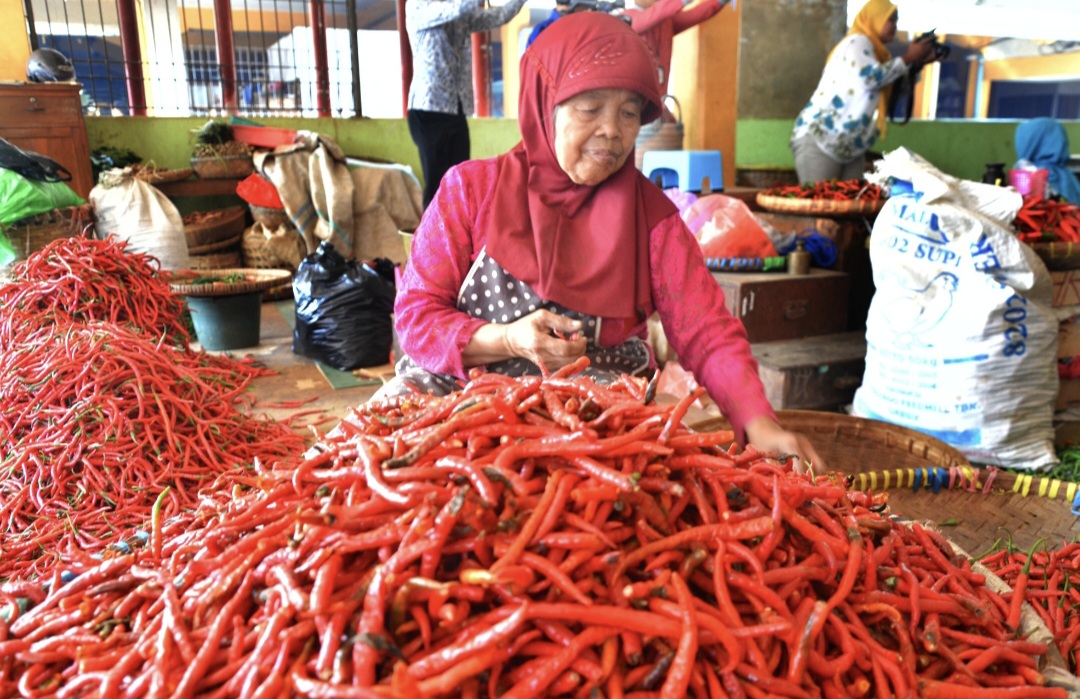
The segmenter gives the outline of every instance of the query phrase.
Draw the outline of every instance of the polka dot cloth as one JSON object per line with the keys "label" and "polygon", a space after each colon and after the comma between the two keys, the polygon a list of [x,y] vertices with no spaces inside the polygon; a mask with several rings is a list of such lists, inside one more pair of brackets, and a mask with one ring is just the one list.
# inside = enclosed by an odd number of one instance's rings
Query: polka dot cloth
{"label": "polka dot cloth", "polygon": [[[511,323],[541,308],[582,321],[584,334],[587,339],[586,355],[591,359],[590,367],[583,373],[602,383],[612,382],[621,374],[646,375],[650,372],[651,355],[646,343],[639,338],[632,338],[620,345],[612,347],[600,347],[598,341],[601,323],[599,318],[568,309],[556,303],[542,299],[526,284],[516,279],[482,251],[463,282],[457,301],[458,309],[489,322],[501,324]],[[377,392],[379,398],[411,392],[409,385],[424,393],[445,395],[460,387],[460,381],[452,376],[435,374],[424,370],[407,357],[401,357],[396,366],[397,376]],[[541,374],[539,367],[526,359],[515,358],[486,365],[486,370],[513,376]]]}

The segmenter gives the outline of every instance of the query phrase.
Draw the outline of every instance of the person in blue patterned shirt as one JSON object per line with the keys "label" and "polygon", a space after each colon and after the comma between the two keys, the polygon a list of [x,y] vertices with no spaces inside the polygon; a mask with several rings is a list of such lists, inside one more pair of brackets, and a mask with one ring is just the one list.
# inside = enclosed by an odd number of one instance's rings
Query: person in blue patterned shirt
{"label": "person in blue patterned shirt", "polygon": [[470,143],[467,117],[473,110],[471,34],[500,27],[514,17],[524,5],[525,0],[510,0],[500,7],[484,8],[484,0],[409,0],[406,4],[406,26],[413,58],[413,75],[408,97],[407,120],[411,136],[419,152],[424,183],[423,202],[425,209],[433,197],[445,172],[453,166],[470,158]]}
{"label": "person in blue patterned shirt", "polygon": [[809,101],[797,117],[790,142],[799,183],[812,183],[834,179],[847,180],[864,178],[866,153],[884,133],[888,114],[889,94],[894,83],[908,73],[909,66],[926,64],[936,59],[931,37],[911,42],[903,56],[894,58],[885,45],[896,37],[898,12],[891,0],[869,0],[858,13],[849,32],[832,50],[819,83]]}

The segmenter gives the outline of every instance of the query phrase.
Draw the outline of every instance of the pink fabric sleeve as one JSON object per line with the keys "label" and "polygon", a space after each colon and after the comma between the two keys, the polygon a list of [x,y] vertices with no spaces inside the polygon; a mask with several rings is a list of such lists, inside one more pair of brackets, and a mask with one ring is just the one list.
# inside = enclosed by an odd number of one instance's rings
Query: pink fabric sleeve
{"label": "pink fabric sleeve", "polygon": [[464,378],[466,374],[461,355],[476,330],[487,322],[457,310],[458,292],[474,261],[486,243],[474,224],[494,182],[495,160],[477,160],[464,163],[449,170],[422,218],[411,245],[409,261],[402,275],[395,302],[395,323],[400,347],[407,356],[428,371]]}
{"label": "pink fabric sleeve", "polygon": [[706,266],[699,245],[677,214],[665,220],[651,232],[650,249],[653,300],[669,342],[677,354],[679,362],[690,371],[716,402],[722,413],[731,422],[740,445],[745,443],[744,425],[752,419],[764,415],[776,417],[765,395],[743,324],[726,309],[723,291]]}
{"label": "pink fabric sleeve", "polygon": [[686,9],[673,16],[673,33],[677,34],[698,24],[714,16],[722,10],[724,6],[715,0],[703,0],[695,5]]}
{"label": "pink fabric sleeve", "polygon": [[627,12],[631,17],[631,25],[635,32],[642,34],[668,19],[679,15],[684,7],[683,0],[660,0],[644,10],[632,10]]}

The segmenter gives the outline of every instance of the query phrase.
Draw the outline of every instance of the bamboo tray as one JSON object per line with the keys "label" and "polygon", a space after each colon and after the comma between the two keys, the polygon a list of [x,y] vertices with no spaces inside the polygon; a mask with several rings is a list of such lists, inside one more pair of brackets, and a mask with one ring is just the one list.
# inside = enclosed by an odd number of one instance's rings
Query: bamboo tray
{"label": "bamboo tray", "polygon": [[184,232],[189,251],[199,250],[203,252],[211,252],[210,246],[242,236],[245,226],[247,211],[244,206],[237,205],[222,209],[191,213],[184,217]]}
{"label": "bamboo tray", "polygon": [[[174,294],[199,297],[225,296],[264,291],[282,284],[291,278],[291,271],[279,269],[222,268],[212,270],[184,270],[173,272],[169,282],[170,288]],[[226,280],[237,275],[243,278],[236,281]],[[215,278],[221,281],[208,281]],[[200,280],[206,283],[195,283]]]}
{"label": "bamboo tray", "polygon": [[1029,245],[1043,261],[1050,271],[1060,271],[1080,269],[1080,244],[1069,242],[1039,242],[1029,243]]}
{"label": "bamboo tray", "polygon": [[756,195],[757,204],[762,208],[770,212],[831,217],[873,217],[883,208],[885,199],[863,200],[836,200],[787,197],[772,195],[761,192]]}
{"label": "bamboo tray", "polygon": [[[1016,546],[1029,547],[1043,536],[1052,547],[1080,535],[1080,518],[1072,512],[1073,503],[1080,498],[1080,486],[1026,474],[1019,475],[997,469],[976,467],[952,446],[923,433],[888,423],[836,413],[795,410],[778,410],[777,419],[785,428],[805,434],[825,461],[826,467],[854,489],[886,494],[891,513],[903,519],[935,522],[949,540],[976,554],[1011,536]],[[726,421],[714,418],[690,426],[699,431],[726,429]]]}

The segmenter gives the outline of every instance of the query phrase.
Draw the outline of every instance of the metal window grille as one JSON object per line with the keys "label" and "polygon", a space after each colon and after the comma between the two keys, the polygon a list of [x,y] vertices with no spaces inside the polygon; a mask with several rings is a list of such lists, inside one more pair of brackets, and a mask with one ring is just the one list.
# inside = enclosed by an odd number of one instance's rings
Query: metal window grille
{"label": "metal window grille", "polygon": [[[249,116],[401,116],[401,67],[395,0],[23,0],[33,48],[52,47],[72,59],[88,113],[107,115],[187,116],[232,113]],[[326,97],[320,105],[316,50],[323,41],[326,48]],[[221,61],[221,47],[231,48],[231,61]],[[354,65],[359,75],[359,95],[354,96]],[[324,26],[318,41],[312,26]]]}

